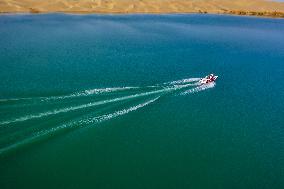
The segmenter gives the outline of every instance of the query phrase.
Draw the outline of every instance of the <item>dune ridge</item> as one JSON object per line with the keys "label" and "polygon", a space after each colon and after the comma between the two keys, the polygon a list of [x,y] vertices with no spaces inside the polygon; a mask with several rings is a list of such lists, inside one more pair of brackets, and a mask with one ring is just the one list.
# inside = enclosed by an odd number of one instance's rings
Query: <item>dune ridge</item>
{"label": "dune ridge", "polygon": [[266,0],[40,0],[42,1],[34,0],[0,0],[0,13],[48,13],[53,12],[76,13],[84,14],[95,13],[125,14],[130,13],[203,13],[226,14],[248,15],[261,16],[284,17],[284,3]]}

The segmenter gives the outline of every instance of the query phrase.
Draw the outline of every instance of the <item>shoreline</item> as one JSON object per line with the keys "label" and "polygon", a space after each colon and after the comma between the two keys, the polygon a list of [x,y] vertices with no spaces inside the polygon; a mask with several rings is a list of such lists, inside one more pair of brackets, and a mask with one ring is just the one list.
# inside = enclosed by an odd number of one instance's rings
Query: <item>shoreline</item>
{"label": "shoreline", "polygon": [[263,17],[278,18],[284,18],[284,2],[278,2],[270,0],[250,0],[249,2],[246,0],[197,0],[199,1],[193,0],[75,0],[44,0],[40,1],[36,0],[2,0],[0,3],[0,14],[19,13],[39,14],[50,13],[82,14],[208,14],[231,15]]}
{"label": "shoreline", "polygon": [[235,16],[246,17],[263,18],[284,19],[284,13],[276,13],[278,14],[267,12],[246,12],[242,11],[228,12],[180,12],[121,12],[117,12],[91,11],[61,11],[47,12],[44,11],[40,12],[0,12],[0,16],[3,15],[22,15],[20,14],[27,15],[33,15],[54,14],[64,14],[69,15],[67,14],[78,15],[129,15],[178,15],[187,14],[206,15]]}

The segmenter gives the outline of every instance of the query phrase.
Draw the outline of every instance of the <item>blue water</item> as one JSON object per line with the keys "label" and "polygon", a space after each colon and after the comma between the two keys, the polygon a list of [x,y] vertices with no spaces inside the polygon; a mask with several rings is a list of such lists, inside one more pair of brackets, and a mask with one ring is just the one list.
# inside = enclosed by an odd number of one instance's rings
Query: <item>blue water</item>
{"label": "blue water", "polygon": [[[230,16],[205,15],[84,15],[42,14],[44,15],[0,15],[0,179],[0,188],[212,188],[256,188],[279,189],[284,187],[284,113],[284,19],[277,19]],[[218,81],[209,85],[200,86],[198,79],[210,73],[219,75]]]}

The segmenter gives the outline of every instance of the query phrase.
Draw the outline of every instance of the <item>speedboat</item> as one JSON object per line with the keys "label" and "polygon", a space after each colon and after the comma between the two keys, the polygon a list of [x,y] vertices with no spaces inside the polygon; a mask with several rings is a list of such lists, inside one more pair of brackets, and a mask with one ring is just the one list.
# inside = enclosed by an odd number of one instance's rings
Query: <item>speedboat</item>
{"label": "speedboat", "polygon": [[205,77],[199,80],[200,83],[202,84],[206,84],[214,82],[214,81],[219,77],[213,74],[209,74],[211,75],[208,75]]}

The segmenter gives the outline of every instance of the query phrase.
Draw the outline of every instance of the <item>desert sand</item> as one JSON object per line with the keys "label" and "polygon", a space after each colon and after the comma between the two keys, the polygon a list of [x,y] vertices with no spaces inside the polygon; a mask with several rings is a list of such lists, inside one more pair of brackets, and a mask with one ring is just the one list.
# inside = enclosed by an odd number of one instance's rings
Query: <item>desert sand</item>
{"label": "desert sand", "polygon": [[132,13],[203,13],[226,14],[251,15],[262,16],[284,17],[284,3],[265,0],[0,0],[0,13],[45,13],[56,12],[88,14],[89,13],[112,13],[110,14],[119,13],[123,14]]}

